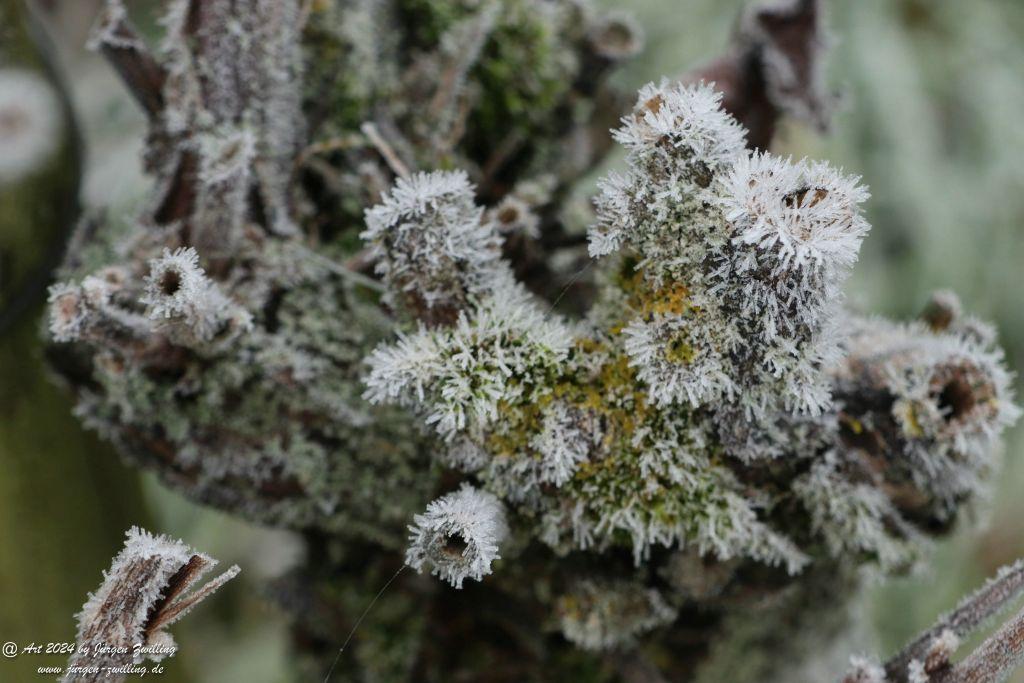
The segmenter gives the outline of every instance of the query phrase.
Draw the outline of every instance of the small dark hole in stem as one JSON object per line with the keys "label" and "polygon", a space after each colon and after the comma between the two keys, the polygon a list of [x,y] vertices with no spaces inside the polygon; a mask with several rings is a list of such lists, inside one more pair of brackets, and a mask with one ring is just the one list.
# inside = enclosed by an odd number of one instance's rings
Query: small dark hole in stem
{"label": "small dark hole in stem", "polygon": [[180,273],[175,270],[167,270],[162,276],[159,283],[159,287],[162,294],[166,296],[173,296],[181,287],[182,282]]}
{"label": "small dark hole in stem", "polygon": [[949,421],[959,418],[968,413],[975,405],[974,393],[968,382],[962,378],[954,378],[944,385],[938,397],[938,406]]}
{"label": "small dark hole in stem", "polygon": [[518,210],[515,208],[510,206],[501,209],[498,214],[498,218],[501,223],[506,225],[514,223],[518,218]]}
{"label": "small dark hole in stem", "polygon": [[596,43],[599,49],[615,54],[624,53],[630,51],[635,45],[636,37],[630,26],[622,22],[614,21],[606,25],[600,32],[597,38]]}
{"label": "small dark hole in stem", "polygon": [[461,557],[468,546],[468,545],[461,535],[454,535],[448,537],[442,547],[442,551],[447,555],[454,557]]}
{"label": "small dark hole in stem", "polygon": [[805,187],[790,193],[784,196],[783,201],[788,208],[809,208],[816,205],[828,196],[828,191],[823,188],[817,188]]}

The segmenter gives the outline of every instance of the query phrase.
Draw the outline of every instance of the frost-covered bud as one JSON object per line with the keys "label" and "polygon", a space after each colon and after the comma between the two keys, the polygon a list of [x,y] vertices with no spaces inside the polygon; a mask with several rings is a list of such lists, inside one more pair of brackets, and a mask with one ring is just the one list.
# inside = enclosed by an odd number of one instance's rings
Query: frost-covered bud
{"label": "frost-covered bud", "polygon": [[16,68],[0,68],[0,185],[12,182],[40,168],[54,151],[59,140],[60,106],[52,87],[40,76],[30,71]]}
{"label": "frost-covered bud", "polygon": [[632,643],[640,635],[660,626],[670,623],[676,618],[677,611],[668,604],[658,591],[635,582],[620,580],[597,580],[585,579],[576,583],[571,590],[557,601],[556,607],[561,631],[568,640],[585,650],[601,650]]}
{"label": "frost-covered bud", "polygon": [[59,342],[67,342],[77,339],[81,336],[85,322],[88,316],[88,310],[84,295],[80,286],[70,283],[56,283],[49,288],[48,303],[50,304],[49,311],[49,329],[55,340]]}
{"label": "frost-covered bud", "polygon": [[[767,294],[750,305],[775,305],[773,298],[794,299],[798,306],[807,304],[809,298],[833,292],[814,291],[836,286],[856,261],[861,243],[869,228],[858,207],[870,196],[857,177],[843,175],[825,163],[803,161],[795,163],[767,154],[754,154],[738,160],[723,178],[719,201],[729,225],[734,246],[755,248],[735,260],[735,277],[773,281],[782,278],[774,297]],[[794,314],[803,318],[803,311],[798,308]]]}
{"label": "frost-covered bud", "polygon": [[140,301],[147,306],[149,318],[163,324],[177,342],[187,345],[210,342],[218,338],[224,340],[252,327],[251,315],[224,295],[216,284],[205,275],[195,249],[188,247],[172,251],[165,249],[161,257],[150,260],[150,272],[145,281],[145,289]]}
{"label": "frost-covered bud", "polygon": [[858,184],[858,177],[843,175],[824,163],[791,162],[766,154],[756,154],[740,159],[723,179],[718,201],[725,214],[735,253],[729,254],[727,272],[717,273],[715,290],[734,297],[742,315],[756,320],[768,341],[777,336],[797,336],[802,328],[816,330],[839,300],[839,288],[857,258],[860,245],[869,228],[858,206],[868,198],[867,190]]}
{"label": "frost-covered bud", "polygon": [[998,435],[1020,415],[1013,401],[1010,377],[1005,368],[1001,350],[978,342],[973,335],[962,335],[952,331],[936,333],[922,323],[900,324],[871,319],[851,322],[852,333],[846,344],[847,357],[834,371],[834,394],[844,407],[840,421],[843,444],[868,459],[885,478],[886,492],[904,515],[924,524],[948,523],[962,500],[979,489],[980,477],[991,470]]}
{"label": "frost-covered bud", "polygon": [[681,189],[708,188],[719,171],[726,168],[744,151],[745,131],[721,106],[721,94],[706,84],[687,86],[663,80],[660,84],[649,83],[640,89],[633,113],[622,119],[623,126],[613,132],[613,137],[627,150],[627,158],[637,170],[647,172],[655,182],[670,181]]}
{"label": "frost-covered bud", "polygon": [[928,303],[920,315],[921,319],[935,332],[941,332],[947,330],[954,322],[962,317],[963,313],[962,306],[958,296],[950,290],[941,290],[932,293]]}
{"label": "frost-covered bud", "polygon": [[834,321],[841,298],[841,287],[857,257],[860,245],[869,228],[858,207],[869,196],[856,177],[844,176],[824,163],[794,163],[765,154],[755,154],[738,160],[729,172],[723,176],[717,201],[722,208],[732,242],[709,277],[709,293],[722,301],[724,313],[735,320],[744,343],[740,348],[740,366],[748,366],[743,378],[749,386],[739,393],[749,412],[760,414],[771,401],[770,393],[782,393],[789,411],[819,413],[830,403],[822,369],[837,359]]}
{"label": "frost-covered bud", "polygon": [[922,672],[927,676],[936,672],[949,665],[952,657],[960,646],[960,639],[953,630],[946,628],[931,642],[921,665]]}
{"label": "frost-covered bud", "polygon": [[[629,243],[647,259],[667,260],[676,257],[675,250],[684,245],[670,242],[665,226],[666,221],[677,219],[710,221],[715,219],[699,216],[704,212],[703,203],[711,197],[713,183],[744,151],[744,130],[720,106],[721,95],[707,85],[681,86],[664,81],[658,86],[649,84],[640,90],[638,102],[633,113],[622,119],[623,125],[612,134],[626,150],[630,168],[625,176],[612,174],[600,184],[601,194],[596,198],[597,222],[589,234],[591,256],[597,257],[611,253]],[[707,245],[697,243],[695,247],[704,249]]]}
{"label": "frost-covered bud", "polygon": [[985,347],[996,345],[996,331],[992,325],[974,316],[965,314],[960,301],[956,294],[949,290],[941,290],[932,293],[927,304],[919,316],[934,332],[947,332],[964,339],[973,344]]}
{"label": "frost-covered bud", "polygon": [[376,269],[388,285],[392,297],[404,302],[419,318],[431,324],[453,322],[472,296],[485,294],[492,288],[494,279],[504,268],[500,261],[500,240],[492,223],[484,219],[484,210],[475,204],[473,187],[464,171],[418,173],[407,179],[401,177],[379,204],[366,211],[366,230],[360,235],[371,247],[373,256],[378,259]]}
{"label": "frost-covered bud", "polygon": [[370,366],[365,396],[374,403],[396,403],[417,408],[443,437],[450,440],[460,431],[485,425],[497,419],[499,405],[530,401],[544,389],[545,378],[551,376],[566,358],[571,342],[570,332],[560,321],[549,318],[520,286],[507,281],[493,295],[482,300],[470,314],[463,310],[454,326],[428,329],[422,326],[416,333],[400,337],[397,343],[378,346],[366,361]]}
{"label": "frost-covered bud", "polygon": [[406,556],[406,563],[418,571],[429,565],[432,573],[459,589],[466,578],[479,581],[492,571],[491,564],[499,557],[499,547],[509,533],[503,506],[494,495],[464,484],[461,488],[430,503],[424,513],[415,516]]}

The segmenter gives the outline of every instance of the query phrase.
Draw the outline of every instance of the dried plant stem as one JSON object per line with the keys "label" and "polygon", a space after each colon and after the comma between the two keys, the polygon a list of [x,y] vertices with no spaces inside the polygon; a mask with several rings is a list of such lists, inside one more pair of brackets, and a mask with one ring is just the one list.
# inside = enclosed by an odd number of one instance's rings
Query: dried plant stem
{"label": "dried plant stem", "polygon": [[398,176],[402,178],[408,178],[410,175],[410,170],[387,141],[383,137],[374,123],[370,122],[366,122],[361,125],[361,130],[378,151],[388,164],[392,171]]}
{"label": "dried plant stem", "polygon": [[940,673],[932,678],[933,683],[995,683],[1005,680],[1021,663],[1024,658],[1024,609],[1010,621],[1005,624],[962,661],[948,670],[947,674]]}
{"label": "dried plant stem", "polygon": [[[962,601],[958,607],[938,620],[936,624],[919,636],[885,664],[886,677],[895,683],[903,683],[908,680],[907,673],[910,663],[915,660],[923,660],[934,641],[947,629],[962,638],[966,636],[981,626],[988,620],[1008,608],[1014,599],[1024,592],[1024,562],[1018,562],[1002,570],[999,574],[974,593]],[[956,682],[962,679],[947,679]]]}
{"label": "dried plant stem", "polygon": [[188,590],[217,563],[213,558],[193,551],[184,544],[162,536],[154,536],[134,526],[128,533],[124,548],[114,559],[99,589],[91,595],[80,613],[76,648],[69,660],[63,681],[120,681],[126,678],[126,669],[143,658],[135,649],[139,647],[153,647],[161,650],[155,659],[173,653],[173,641],[164,629],[182,617],[193,607],[239,573],[239,566],[233,566],[218,577],[189,595]]}

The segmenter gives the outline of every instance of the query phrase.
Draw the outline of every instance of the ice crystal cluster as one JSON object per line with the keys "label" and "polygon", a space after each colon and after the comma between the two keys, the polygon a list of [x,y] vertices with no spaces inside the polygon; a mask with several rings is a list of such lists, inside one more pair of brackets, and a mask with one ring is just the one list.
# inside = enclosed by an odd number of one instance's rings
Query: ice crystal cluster
{"label": "ice crystal cluster", "polygon": [[[778,459],[805,470],[788,485],[831,555],[867,553],[888,568],[908,564],[917,536],[904,517],[945,520],[959,500],[975,490],[995,433],[1014,416],[1006,375],[984,329],[966,320],[943,332],[859,318],[843,310],[840,286],[853,264],[868,227],[859,210],[868,193],[854,179],[821,163],[788,160],[745,149],[740,125],[718,106],[720,98],[708,85],[680,85],[647,85],[615,136],[627,149],[628,170],[604,181],[589,245],[592,256],[612,256],[603,292],[588,319],[573,323],[545,310],[479,250],[458,274],[466,281],[491,280],[482,294],[468,299],[456,322],[441,330],[424,326],[370,355],[367,398],[416,408],[444,439],[444,460],[473,475],[532,519],[535,535],[557,553],[606,550],[626,543],[638,564],[651,557],[653,547],[692,548],[723,561],[744,556],[798,573],[813,558],[790,533],[769,521],[770,495],[740,481],[740,465]],[[894,423],[878,457],[896,460],[883,468],[891,485],[913,489],[906,501],[845,471],[856,464],[850,448],[859,426],[877,437],[885,419]],[[434,182],[412,197],[405,183],[367,215],[435,202]],[[866,396],[873,390],[893,397],[885,415],[859,415],[853,397],[834,403],[833,394]],[[403,225],[395,231],[418,236],[428,262],[445,252],[430,247],[432,215],[413,232]],[[482,211],[465,211],[462,197],[451,197],[451,212],[480,229]],[[424,271],[415,291],[429,291],[451,275]],[[980,387],[1004,398],[981,406]]]}
{"label": "ice crystal cluster", "polygon": [[382,202],[366,213],[367,230],[361,236],[372,245],[371,255],[377,259],[377,270],[392,291],[400,292],[412,308],[420,308],[425,319],[441,319],[462,307],[468,297],[486,292],[491,272],[500,257],[500,242],[491,224],[483,220],[483,209],[475,205],[472,188],[465,173],[437,173],[419,173],[409,179],[399,179],[392,191]]}
{"label": "ice crystal cluster", "polygon": [[494,495],[476,490],[464,484],[462,488],[431,503],[424,514],[415,516],[406,561],[412,568],[420,569],[428,564],[433,567],[433,573],[460,589],[465,578],[480,580],[491,571],[491,563],[499,558],[498,549],[508,532],[503,507]]}
{"label": "ice crystal cluster", "polygon": [[[625,97],[607,81],[614,66],[640,48],[633,21],[574,0],[281,2],[212,0],[169,2],[166,40],[156,55],[137,37],[120,2],[108,3],[93,40],[117,68],[151,120],[146,162],[156,181],[149,207],[138,216],[93,216],[82,222],[50,298],[50,356],[76,393],[80,418],[179,491],[254,521],[298,529],[310,544],[307,564],[276,584],[314,667],[383,583],[391,586],[355,637],[352,667],[377,680],[477,679],[484,655],[512,680],[590,676],[660,663],[674,680],[767,680],[780,660],[808,655],[806,643],[838,636],[861,569],[907,571],[985,490],[1002,430],[1016,418],[1008,373],[990,327],[962,312],[954,295],[939,292],[917,322],[893,322],[849,310],[841,292],[868,231],[861,180],[822,162],[781,157],[766,151],[765,128],[784,112],[814,121],[828,109],[819,79],[822,38],[818,2],[802,1],[747,10],[731,57],[702,72],[719,78],[664,80]],[[620,168],[605,174],[590,212],[571,201],[571,190],[617,143],[626,154]],[[764,89],[756,98],[736,84],[749,81]],[[779,622],[803,634],[783,640]]]}

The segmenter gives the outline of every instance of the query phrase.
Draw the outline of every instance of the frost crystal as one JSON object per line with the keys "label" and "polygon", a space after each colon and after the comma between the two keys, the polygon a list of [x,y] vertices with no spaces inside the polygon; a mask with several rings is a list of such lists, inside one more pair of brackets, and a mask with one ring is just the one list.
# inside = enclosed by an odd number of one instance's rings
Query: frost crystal
{"label": "frost crystal", "polygon": [[879,489],[866,483],[853,483],[843,475],[837,454],[830,452],[813,465],[810,472],[793,483],[793,490],[811,515],[812,529],[823,537],[830,553],[837,558],[853,553],[865,553],[873,556],[881,567],[891,570],[908,567],[913,563],[921,539],[903,523],[887,496]]}
{"label": "frost crystal", "polygon": [[459,590],[466,578],[479,581],[490,572],[493,561],[499,558],[499,547],[508,533],[503,506],[494,495],[463,484],[462,488],[430,503],[425,513],[415,516],[406,556],[406,563],[418,571],[429,565],[432,572]]}
{"label": "frost crystal", "polygon": [[548,318],[520,287],[509,283],[481,301],[471,313],[461,312],[455,325],[449,328],[421,329],[400,339],[396,344],[378,347],[369,358],[370,372],[366,380],[366,397],[375,402],[396,402],[419,406],[429,424],[434,424],[438,432],[449,439],[459,431],[498,419],[498,404],[527,400],[536,383],[528,380],[533,377],[540,379],[559,365],[566,357],[571,340],[568,330],[561,323]]}
{"label": "frost crystal", "polygon": [[570,409],[562,404],[555,404],[546,412],[539,432],[531,444],[540,453],[540,470],[537,480],[560,486],[569,480],[580,463],[586,461],[592,446],[593,435],[598,431],[592,415]]}

